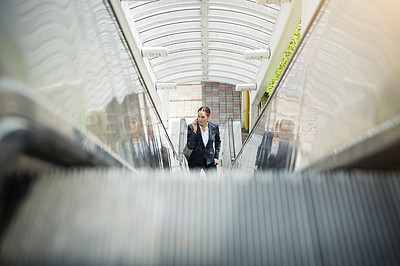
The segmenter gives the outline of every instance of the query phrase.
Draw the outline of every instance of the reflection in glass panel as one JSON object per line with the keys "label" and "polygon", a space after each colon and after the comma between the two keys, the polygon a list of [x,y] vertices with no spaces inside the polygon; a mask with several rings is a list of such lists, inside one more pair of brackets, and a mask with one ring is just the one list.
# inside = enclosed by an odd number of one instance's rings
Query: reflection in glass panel
{"label": "reflection in glass panel", "polygon": [[[280,162],[271,168],[279,168],[284,164],[286,169],[302,170],[311,167],[315,169],[329,169],[349,165],[367,167],[378,162],[393,164],[389,167],[397,167],[395,158],[398,151],[390,148],[397,147],[400,140],[400,108],[398,102],[400,95],[400,54],[397,48],[400,41],[400,28],[392,26],[398,24],[398,17],[393,10],[400,10],[400,2],[396,0],[386,1],[384,6],[379,0],[363,1],[328,0],[323,2],[321,9],[311,27],[304,37],[285,74],[254,127],[249,138],[235,162],[235,167],[260,168],[262,163],[278,157],[279,149],[285,147],[287,153]],[[364,160],[368,166],[359,164]],[[291,140],[284,144],[283,139]],[[386,155],[384,159],[380,156],[375,154]]]}
{"label": "reflection in glass panel", "polygon": [[[11,15],[6,17],[13,20],[6,24],[13,36],[7,36],[18,51],[11,53],[21,65],[25,72],[16,72],[11,74],[12,79],[19,80],[26,84],[25,91],[41,100],[49,111],[59,116],[59,120],[75,128],[79,128],[79,134],[68,131],[51,121],[41,120],[34,122],[39,126],[52,128],[60,134],[83,146],[88,152],[97,153],[99,148],[107,151],[118,160],[135,168],[147,167],[158,168],[180,167],[180,162],[162,125],[129,50],[126,42],[108,1],[95,0],[89,1],[66,1],[56,0],[9,1],[1,1]],[[18,55],[23,59],[18,61]],[[0,65],[6,65],[5,61]]]}

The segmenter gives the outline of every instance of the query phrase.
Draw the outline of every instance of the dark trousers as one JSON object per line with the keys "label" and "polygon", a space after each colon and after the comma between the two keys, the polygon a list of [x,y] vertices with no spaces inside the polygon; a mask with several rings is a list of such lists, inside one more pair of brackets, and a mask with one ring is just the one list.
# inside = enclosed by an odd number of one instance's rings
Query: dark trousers
{"label": "dark trousers", "polygon": [[204,157],[203,162],[201,165],[195,165],[189,166],[190,170],[193,171],[198,171],[200,172],[202,168],[206,173],[206,171],[215,170],[217,169],[216,165],[213,164],[215,163],[208,164],[207,166],[206,160]]}

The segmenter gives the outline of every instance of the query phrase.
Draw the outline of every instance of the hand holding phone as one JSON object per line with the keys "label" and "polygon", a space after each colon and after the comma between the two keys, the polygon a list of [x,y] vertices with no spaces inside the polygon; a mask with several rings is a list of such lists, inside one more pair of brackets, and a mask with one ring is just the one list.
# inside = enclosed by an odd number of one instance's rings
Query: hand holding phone
{"label": "hand holding phone", "polygon": [[198,123],[198,121],[196,118],[192,123],[193,129],[196,134],[197,132],[197,131],[198,125],[197,127]]}

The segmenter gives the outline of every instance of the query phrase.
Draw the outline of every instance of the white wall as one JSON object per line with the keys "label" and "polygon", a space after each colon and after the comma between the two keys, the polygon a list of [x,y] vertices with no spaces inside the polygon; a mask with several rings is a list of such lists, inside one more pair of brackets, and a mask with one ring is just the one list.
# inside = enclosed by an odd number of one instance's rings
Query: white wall
{"label": "white wall", "polygon": [[258,90],[250,93],[250,131],[258,117],[258,105],[267,87],[271,81],[275,73],[288,46],[301,18],[302,0],[292,0],[291,3],[281,4],[280,14],[270,41],[271,56],[269,60],[265,60],[262,65],[257,80],[257,84]]}
{"label": "white wall", "polygon": [[304,32],[308,26],[311,21],[311,20],[321,1],[322,0],[302,0],[302,12],[301,19],[302,23],[301,28],[301,34],[303,37]]}

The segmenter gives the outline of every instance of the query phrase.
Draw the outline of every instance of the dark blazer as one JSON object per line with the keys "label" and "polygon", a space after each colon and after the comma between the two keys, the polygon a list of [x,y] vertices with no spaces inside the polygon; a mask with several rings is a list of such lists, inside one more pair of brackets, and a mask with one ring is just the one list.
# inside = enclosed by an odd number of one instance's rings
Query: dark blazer
{"label": "dark blazer", "polygon": [[263,165],[265,167],[266,162],[268,157],[274,133],[271,131],[266,131],[263,136],[261,144],[258,147],[256,156],[256,160],[255,165],[256,165],[260,168],[262,168]]}
{"label": "dark blazer", "polygon": [[188,124],[187,141],[187,145],[189,149],[193,150],[189,159],[189,167],[199,166],[203,166],[204,157],[206,160],[207,165],[214,163],[214,158],[219,159],[219,155],[221,143],[220,136],[219,128],[218,124],[208,121],[209,133],[209,140],[206,146],[204,146],[200,130],[202,128],[198,125],[197,133],[194,133],[192,124]]}
{"label": "dark blazer", "polygon": [[276,155],[274,156],[271,155],[271,149],[274,132],[268,131],[264,133],[262,141],[258,148],[256,156],[256,160],[255,165],[257,165],[259,170],[274,169],[292,169],[295,163],[296,158],[295,154],[296,150],[294,148],[292,141],[288,141],[282,140],[279,141],[279,147]]}

